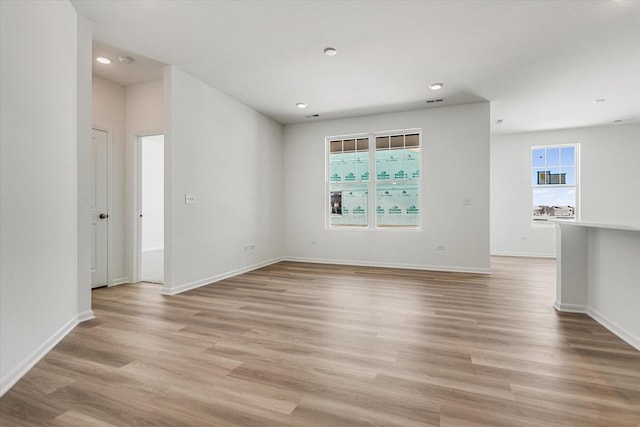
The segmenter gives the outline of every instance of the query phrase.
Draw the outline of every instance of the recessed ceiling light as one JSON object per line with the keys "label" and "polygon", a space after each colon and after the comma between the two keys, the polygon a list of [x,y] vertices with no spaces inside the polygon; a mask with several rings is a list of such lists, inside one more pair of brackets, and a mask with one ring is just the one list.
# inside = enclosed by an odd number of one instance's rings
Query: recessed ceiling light
{"label": "recessed ceiling light", "polygon": [[104,57],[97,57],[96,60],[98,62],[106,65],[111,64],[112,61],[108,58]]}
{"label": "recessed ceiling light", "polygon": [[605,99],[597,99],[593,101],[594,104],[597,103],[605,102]]}
{"label": "recessed ceiling light", "polygon": [[307,108],[308,104],[300,102],[295,104],[297,105],[296,106],[301,109]]}
{"label": "recessed ceiling light", "polygon": [[444,86],[443,83],[441,83],[437,82],[439,83],[434,83],[428,86],[432,90],[439,90]]}
{"label": "recessed ceiling light", "polygon": [[337,53],[337,49],[336,49],[332,47],[328,47],[323,50],[324,54],[328,56],[335,56]]}

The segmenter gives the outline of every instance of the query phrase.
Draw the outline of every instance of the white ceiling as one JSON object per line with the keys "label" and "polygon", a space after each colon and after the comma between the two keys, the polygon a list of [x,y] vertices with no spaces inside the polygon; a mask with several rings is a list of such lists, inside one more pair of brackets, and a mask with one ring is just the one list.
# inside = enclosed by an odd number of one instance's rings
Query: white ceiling
{"label": "white ceiling", "polygon": [[[640,1],[196,1],[105,1],[71,0],[78,12],[94,21],[94,38],[101,43],[116,46],[179,68],[284,124],[425,107],[427,99],[444,98],[438,107],[487,99],[491,102],[492,134],[600,125],[623,119],[623,123],[640,123]],[[327,45],[338,49],[338,55],[328,58],[322,52]],[[427,89],[431,82],[444,82],[444,88],[436,93]],[[304,111],[295,107],[297,101],[310,104]],[[319,119],[305,118],[318,113]],[[601,97],[606,102],[592,103]]]}
{"label": "white ceiling", "polygon": [[[107,65],[94,61],[93,66],[93,73],[98,76],[125,86],[138,83],[162,79],[164,64],[127,50],[111,46],[98,40],[94,40],[92,47],[94,59],[98,57],[106,57],[113,62]],[[134,59],[134,62],[127,64],[119,61],[119,56],[125,56]]]}

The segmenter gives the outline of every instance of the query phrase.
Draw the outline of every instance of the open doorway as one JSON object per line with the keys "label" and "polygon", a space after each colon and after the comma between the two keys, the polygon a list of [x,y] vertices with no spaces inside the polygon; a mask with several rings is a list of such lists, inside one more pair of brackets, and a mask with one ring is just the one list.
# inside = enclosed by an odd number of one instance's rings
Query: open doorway
{"label": "open doorway", "polygon": [[139,280],[147,282],[164,283],[164,135],[160,134],[139,137],[139,177],[140,189],[139,207],[140,253]]}

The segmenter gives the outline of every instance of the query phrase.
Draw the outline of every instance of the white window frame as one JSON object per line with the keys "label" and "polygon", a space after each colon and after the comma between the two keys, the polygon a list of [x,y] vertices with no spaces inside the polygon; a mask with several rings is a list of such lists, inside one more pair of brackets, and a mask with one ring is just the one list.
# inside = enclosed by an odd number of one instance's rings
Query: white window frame
{"label": "white window frame", "polygon": [[[530,188],[529,193],[529,219],[533,227],[552,228],[556,225],[547,219],[534,219],[531,210],[533,206],[533,197],[534,189],[539,188],[575,188],[575,213],[573,218],[568,218],[556,217],[557,220],[574,221],[578,221],[581,212],[580,201],[580,143],[565,143],[563,144],[537,145],[530,147],[529,156],[529,184]],[[574,148],[574,163],[575,185],[569,184],[547,184],[549,187],[534,186],[532,182],[532,175],[534,170],[533,161],[533,150],[559,148],[566,148],[568,147]]]}
{"label": "white window frame", "polygon": [[[422,231],[423,223],[423,208],[422,193],[424,172],[422,168],[422,160],[423,144],[422,131],[419,127],[397,130],[329,136],[325,137],[325,188],[323,204],[326,230],[355,231],[378,231],[387,232],[391,231],[406,232],[417,232]],[[418,159],[420,174],[418,179],[398,181],[396,182],[418,182],[418,205],[419,209],[417,226],[378,226],[376,215],[376,185],[387,183],[387,180],[381,182],[377,180],[375,155],[376,151],[376,137],[404,135],[418,134],[420,154]],[[335,140],[361,139],[368,138],[369,164],[369,182],[357,181],[353,184],[366,184],[368,189],[367,226],[347,225],[332,225],[330,208],[331,184],[337,184],[330,181],[330,141]],[[388,183],[395,183],[392,179]]]}

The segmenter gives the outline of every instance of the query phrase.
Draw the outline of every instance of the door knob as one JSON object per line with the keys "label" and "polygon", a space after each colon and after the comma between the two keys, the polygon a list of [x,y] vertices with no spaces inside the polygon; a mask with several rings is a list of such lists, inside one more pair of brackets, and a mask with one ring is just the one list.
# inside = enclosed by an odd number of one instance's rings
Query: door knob
{"label": "door knob", "polygon": [[100,215],[99,213],[99,218],[102,219],[108,218],[108,214],[101,213]]}

